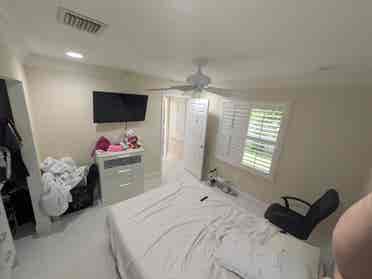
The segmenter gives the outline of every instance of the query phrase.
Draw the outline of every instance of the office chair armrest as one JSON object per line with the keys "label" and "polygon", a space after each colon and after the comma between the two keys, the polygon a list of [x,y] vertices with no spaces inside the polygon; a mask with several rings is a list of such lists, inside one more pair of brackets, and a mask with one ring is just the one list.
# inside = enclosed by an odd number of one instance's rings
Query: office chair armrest
{"label": "office chair armrest", "polygon": [[290,208],[289,203],[288,201],[290,200],[294,200],[302,203],[308,206],[309,207],[313,206],[309,203],[301,199],[295,197],[287,196],[282,196],[284,197],[280,197],[284,200],[285,204],[285,206],[288,208]]}

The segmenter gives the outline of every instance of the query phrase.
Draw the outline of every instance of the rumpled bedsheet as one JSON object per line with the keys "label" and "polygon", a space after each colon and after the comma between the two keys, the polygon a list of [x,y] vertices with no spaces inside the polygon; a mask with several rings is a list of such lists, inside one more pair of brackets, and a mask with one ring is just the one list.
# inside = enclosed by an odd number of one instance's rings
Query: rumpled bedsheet
{"label": "rumpled bedsheet", "polygon": [[[262,218],[252,214],[245,208],[238,206],[234,199],[227,195],[201,184],[172,186],[164,186],[129,200],[110,207],[107,219],[111,248],[120,274],[123,279],[157,279],[161,278],[194,279],[224,279],[239,278],[238,276],[220,266],[216,261],[214,253],[221,244],[223,239],[230,231],[238,229],[247,233],[255,242],[262,243],[271,239],[278,230]],[[200,201],[206,197],[205,201]]]}

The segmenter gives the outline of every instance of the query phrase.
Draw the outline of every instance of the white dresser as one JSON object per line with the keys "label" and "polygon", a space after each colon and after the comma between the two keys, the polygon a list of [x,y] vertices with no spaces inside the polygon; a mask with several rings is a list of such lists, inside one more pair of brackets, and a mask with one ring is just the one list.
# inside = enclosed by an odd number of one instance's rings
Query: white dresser
{"label": "white dresser", "polygon": [[[11,232],[9,226],[6,214],[1,196],[0,197],[0,279],[11,279],[11,272],[13,267],[15,263],[15,249]],[[1,191],[1,186],[0,189]]]}
{"label": "white dresser", "polygon": [[99,169],[101,193],[102,202],[106,206],[131,198],[144,192],[144,165],[143,161],[144,151],[143,147],[138,149],[130,149],[126,151],[118,152],[96,152],[96,162]]}

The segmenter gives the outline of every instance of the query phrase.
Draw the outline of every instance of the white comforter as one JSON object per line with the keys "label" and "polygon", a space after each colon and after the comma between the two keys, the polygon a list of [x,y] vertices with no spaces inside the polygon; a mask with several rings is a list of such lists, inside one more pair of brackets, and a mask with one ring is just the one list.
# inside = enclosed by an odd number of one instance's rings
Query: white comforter
{"label": "white comforter", "polygon": [[[256,242],[263,242],[271,237],[277,231],[262,218],[249,214],[247,210],[237,205],[235,200],[223,193],[202,185],[186,186],[165,186],[113,206],[109,209],[108,224],[112,249],[122,279],[155,279],[174,278],[203,279],[210,278],[217,279],[238,278],[237,276],[221,267],[216,262],[214,255],[215,250],[220,246],[223,236],[231,230],[239,228],[249,233]],[[204,202],[199,201],[205,196],[209,196]]]}

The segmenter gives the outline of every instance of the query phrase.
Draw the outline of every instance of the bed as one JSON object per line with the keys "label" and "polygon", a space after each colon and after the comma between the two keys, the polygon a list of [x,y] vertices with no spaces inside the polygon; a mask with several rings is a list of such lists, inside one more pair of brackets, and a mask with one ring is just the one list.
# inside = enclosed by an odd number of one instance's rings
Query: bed
{"label": "bed", "polygon": [[[107,222],[110,244],[119,275],[123,279],[181,278],[206,279],[236,279],[240,278],[236,273],[221,266],[215,256],[216,252],[225,236],[234,230],[241,229],[263,242],[267,242],[271,249],[280,251],[285,246],[296,246],[298,241],[285,236],[276,231],[272,226],[263,225],[262,220],[266,205],[247,195],[241,195],[237,198],[225,194],[218,190],[199,183],[189,185],[166,185],[108,208]],[[311,249],[309,276],[303,279],[318,279],[313,275],[318,272],[319,260],[319,250]],[[286,244],[281,240],[286,237]]]}

